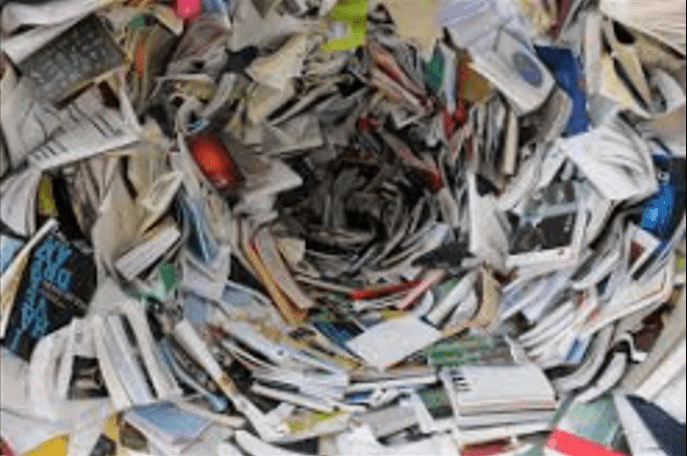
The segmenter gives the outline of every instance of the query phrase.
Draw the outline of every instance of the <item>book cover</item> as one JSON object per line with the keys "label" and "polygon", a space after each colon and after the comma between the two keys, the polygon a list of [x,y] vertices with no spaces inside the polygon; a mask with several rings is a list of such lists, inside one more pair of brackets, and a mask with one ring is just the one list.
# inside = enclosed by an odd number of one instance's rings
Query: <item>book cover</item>
{"label": "book cover", "polygon": [[69,323],[74,316],[84,316],[96,286],[94,257],[75,244],[66,240],[57,227],[53,227],[32,249],[21,275],[20,281],[9,316],[5,337],[3,344],[14,353],[27,360],[29,359],[34,347],[39,339]]}
{"label": "book cover", "polygon": [[585,456],[603,455],[608,456],[627,456],[627,446],[623,433],[618,412],[611,396],[607,395],[590,403],[573,403],[550,434],[545,447],[545,454],[550,455]]}
{"label": "book cover", "polygon": [[572,112],[566,128],[562,135],[567,136],[571,136],[588,130],[590,124],[588,116],[586,112],[587,101],[586,96],[584,91],[585,83],[580,63],[576,59],[572,52],[568,49],[545,46],[535,46],[537,56],[552,73],[556,81],[570,97],[572,101]]}

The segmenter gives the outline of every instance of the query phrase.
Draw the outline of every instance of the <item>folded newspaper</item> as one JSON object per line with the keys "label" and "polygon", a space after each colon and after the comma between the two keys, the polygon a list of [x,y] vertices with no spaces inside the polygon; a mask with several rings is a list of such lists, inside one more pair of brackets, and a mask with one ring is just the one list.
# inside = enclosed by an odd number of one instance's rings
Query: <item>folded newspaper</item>
{"label": "folded newspaper", "polygon": [[119,0],[4,0],[0,2],[0,330],[1,355],[0,448],[1,454],[148,455],[447,455],[500,456],[685,454],[685,123],[686,80],[684,2],[521,0]]}

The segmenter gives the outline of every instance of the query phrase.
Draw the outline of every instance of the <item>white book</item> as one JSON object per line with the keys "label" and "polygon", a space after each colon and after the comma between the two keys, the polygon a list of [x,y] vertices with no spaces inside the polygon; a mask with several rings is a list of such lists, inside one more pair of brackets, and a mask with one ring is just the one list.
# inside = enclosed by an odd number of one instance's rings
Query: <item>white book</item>
{"label": "white book", "polygon": [[568,375],[554,380],[554,387],[560,392],[566,392],[587,385],[598,371],[603,363],[613,335],[614,329],[614,325],[609,325],[598,332],[590,349],[590,353],[580,366],[575,371]]}
{"label": "white book", "polygon": [[[526,364],[499,366],[489,366],[467,365],[456,368],[445,369],[439,374],[448,392],[457,415],[470,415],[484,413],[493,413],[514,411],[555,409],[556,405],[555,393],[550,383],[540,368],[530,362]],[[518,385],[517,389],[512,385]]]}
{"label": "white book", "polygon": [[671,379],[654,398],[653,402],[667,412],[675,419],[680,422],[685,422],[687,415],[687,401],[685,400],[687,377],[686,373],[687,371],[684,366],[679,374]]}
{"label": "white book", "polygon": [[144,231],[151,226],[166,212],[174,197],[181,185],[183,178],[183,174],[179,171],[171,171],[157,178],[150,186],[145,193],[139,200],[140,204],[148,210],[148,214],[146,218],[142,223],[141,229]]}
{"label": "white book", "polygon": [[153,437],[156,442],[175,449],[181,449],[199,438],[203,431],[211,425],[211,421],[192,412],[184,410],[169,402],[159,402],[152,405],[133,408],[124,415],[125,420],[133,424],[147,435]]}
{"label": "white book", "polygon": [[602,16],[599,11],[593,10],[586,10],[584,18],[584,72],[588,81],[587,84],[588,95],[596,95],[600,90],[600,80],[602,75],[601,64],[600,62],[602,51],[601,26],[602,22]]}
{"label": "white book", "polygon": [[42,174],[33,168],[28,168],[23,171],[10,175],[0,183],[0,197],[4,201],[11,201],[13,204],[0,204],[0,218],[4,223],[18,234],[26,236],[30,236],[35,232],[36,195]]}
{"label": "white book", "polygon": [[398,362],[415,352],[435,342],[441,338],[441,332],[413,315],[409,315],[383,322],[362,333],[346,343],[347,347],[364,359],[370,364],[381,369],[385,369]]}
{"label": "white book", "polygon": [[170,225],[156,232],[155,235],[128,251],[115,261],[115,266],[123,276],[129,280],[133,280],[136,276],[149,267],[174,245],[181,235],[179,229],[174,225]]}
{"label": "white book", "polygon": [[474,415],[459,415],[455,417],[455,421],[460,430],[466,430],[505,425],[510,425],[515,424],[552,421],[556,410],[536,410],[532,411],[505,413],[493,413]]}
{"label": "white book", "polygon": [[598,398],[608,391],[618,383],[625,371],[628,363],[627,354],[623,352],[615,352],[610,362],[601,375],[591,386],[575,397],[575,402],[585,403],[590,402]]}
{"label": "white book", "polygon": [[247,454],[254,455],[288,456],[302,456],[302,454],[300,453],[289,451],[265,442],[262,440],[243,430],[238,430],[235,434],[235,439],[238,444]]}
{"label": "white book", "polygon": [[71,379],[74,357],[76,332],[83,333],[81,327],[86,321],[79,318],[73,318],[69,326],[66,345],[59,367],[57,379],[57,386],[56,390],[57,398],[62,400],[67,399],[69,384]]}
{"label": "white book", "polygon": [[150,389],[146,381],[145,374],[142,369],[143,365],[139,363],[132,347],[129,342],[120,315],[113,315],[106,318],[105,324],[107,337],[106,342],[107,347],[114,359],[114,363],[118,371],[119,376],[129,396],[135,404],[147,404],[153,402],[154,398]]}
{"label": "white book", "polygon": [[467,295],[474,286],[478,277],[477,271],[471,271],[462,278],[460,280],[452,290],[440,301],[433,308],[426,316],[427,321],[436,325],[438,325]]}
{"label": "white book", "polygon": [[672,264],[668,264],[664,270],[657,274],[648,278],[647,283],[640,284],[636,282],[625,281],[624,286],[615,293],[611,300],[602,307],[599,313],[593,315],[586,324],[584,330],[584,334],[593,334],[605,326],[628,315],[657,303],[667,301],[673,289],[672,282],[673,278]]}
{"label": "white book", "polygon": [[459,430],[457,434],[460,445],[466,445],[487,442],[501,439],[518,437],[519,436],[537,433],[552,429],[552,424],[550,420],[544,421],[539,421],[505,425],[465,430]]}
{"label": "white book", "polygon": [[685,2],[678,0],[662,0],[658,1],[644,0],[602,0],[599,7],[602,12],[624,24],[631,26],[668,45],[684,56],[687,50],[686,28],[683,20],[686,10]]}
{"label": "white book", "polygon": [[150,376],[157,398],[166,398],[179,397],[182,395],[182,391],[168,367],[161,359],[158,346],[154,340],[147,323],[147,318],[142,303],[128,299],[121,302],[119,306],[126,316],[132,327],[145,368]]}
{"label": "white book", "polygon": [[557,331],[559,330],[557,322],[559,322],[568,315],[573,313],[575,308],[572,300],[567,300],[556,308],[550,311],[551,312],[529,330],[519,336],[519,341],[523,347],[533,345],[549,337],[552,334],[546,334],[552,331]]}
{"label": "white book", "polygon": [[255,382],[251,387],[251,391],[259,395],[265,396],[276,400],[288,402],[300,406],[326,413],[331,413],[334,409],[333,404],[323,398],[310,396],[305,394],[297,393],[269,387]]}
{"label": "white book", "polygon": [[521,115],[534,111],[544,103],[556,83],[548,70],[532,51],[524,45],[508,32],[501,29],[494,41],[492,49],[474,55],[472,66],[501,90]]}
{"label": "white book", "polygon": [[221,391],[231,400],[237,393],[236,387],[231,379],[222,369],[218,362],[212,355],[204,342],[188,320],[185,319],[178,322],[174,328],[174,337],[203,368],[217,384]]}
{"label": "white book", "polygon": [[[582,275],[577,271],[575,280],[571,280],[570,286],[575,290],[582,290],[595,285],[603,279],[617,264],[621,259],[622,253],[621,244],[619,241],[616,246],[609,252],[600,257],[591,258],[587,261],[591,263],[588,270]],[[581,276],[577,278],[579,273]]]}
{"label": "white book", "polygon": [[94,338],[99,365],[110,397],[116,410],[123,410],[130,407],[132,403],[117,372],[113,359],[108,350],[104,339],[105,335],[105,330],[103,317],[95,314],[92,318],[92,324]]}
{"label": "white book", "polygon": [[54,400],[54,391],[57,372],[58,361],[64,351],[68,336],[69,327],[65,326],[47,335],[39,340],[32,353],[28,371],[28,385],[29,399],[36,413],[42,416],[46,415],[50,409],[50,405]]}
{"label": "white book", "polygon": [[653,399],[661,390],[667,384],[686,366],[686,340],[684,337],[672,351],[651,374],[644,381],[634,392],[639,396],[649,400]]}
{"label": "white book", "polygon": [[199,405],[182,400],[173,402],[177,408],[214,422],[220,425],[235,428],[241,428],[246,424],[246,420],[242,417],[235,415],[227,415],[223,413],[215,413]]}
{"label": "white book", "polygon": [[615,392],[613,395],[614,402],[628,442],[632,455],[651,456],[668,456],[661,449],[658,443],[651,432],[625,396]]}
{"label": "white book", "polygon": [[328,397],[334,399],[341,399],[348,384],[348,378],[331,375],[298,371],[280,368],[276,368],[265,372],[255,372],[254,375],[258,378],[268,381],[274,381],[298,388],[300,392],[310,395]]}

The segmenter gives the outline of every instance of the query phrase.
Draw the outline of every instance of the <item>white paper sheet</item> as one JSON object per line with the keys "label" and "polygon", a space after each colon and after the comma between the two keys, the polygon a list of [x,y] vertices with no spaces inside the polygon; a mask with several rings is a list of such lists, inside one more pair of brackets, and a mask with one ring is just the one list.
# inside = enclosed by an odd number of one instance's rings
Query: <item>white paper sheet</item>
{"label": "white paper sheet", "polygon": [[412,315],[383,322],[347,342],[348,348],[359,355],[370,364],[381,369],[386,368],[400,361],[411,354],[425,347],[441,338],[441,332]]}

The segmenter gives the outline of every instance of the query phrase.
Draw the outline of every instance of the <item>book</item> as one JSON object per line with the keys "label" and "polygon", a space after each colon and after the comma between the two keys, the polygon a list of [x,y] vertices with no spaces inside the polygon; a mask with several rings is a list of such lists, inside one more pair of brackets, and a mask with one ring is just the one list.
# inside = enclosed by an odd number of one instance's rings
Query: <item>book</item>
{"label": "book", "polygon": [[555,81],[546,67],[531,50],[508,31],[499,28],[497,35],[491,48],[485,52],[473,55],[473,67],[502,91],[519,113],[524,114],[530,113],[538,108],[545,102],[555,85]]}
{"label": "book", "polygon": [[[512,412],[530,410],[553,410],[556,406],[556,395],[551,385],[541,369],[534,364],[529,363],[509,366],[489,366],[467,365],[456,368],[443,369],[439,375],[450,397],[456,415],[462,416],[489,413]],[[518,389],[512,386],[519,385]]]}
{"label": "book", "polygon": [[673,310],[669,319],[663,330],[651,349],[645,361],[636,366],[632,366],[623,380],[621,384],[624,389],[630,390],[639,387],[665,358],[681,339],[685,337],[686,326],[685,322],[686,316],[685,291],[683,290],[677,305]]}
{"label": "book", "polygon": [[181,235],[181,233],[175,225],[171,224],[166,226],[161,226],[151,231],[142,242],[127,251],[115,261],[115,266],[120,273],[128,280],[132,280],[145,270],[151,266],[177,242]]}
{"label": "book", "polygon": [[48,222],[44,227],[24,248],[15,261],[7,271],[8,277],[3,276],[3,301],[4,345],[23,358],[28,360],[37,341],[42,337],[68,324],[74,316],[84,316],[95,290],[95,266],[93,255],[83,247],[67,240],[60,231],[57,222]]}
{"label": "book", "polygon": [[4,234],[0,234],[0,276],[6,270],[25,244],[24,240],[17,237]]}
{"label": "book", "polygon": [[653,4],[653,8],[645,8],[646,3],[628,0],[601,0],[599,7],[601,12],[624,24],[640,31],[666,44],[683,55],[687,52],[687,42],[684,22],[677,19],[684,17],[686,10],[684,2],[677,0],[662,0]]}
{"label": "book", "polygon": [[539,263],[569,261],[578,255],[581,245],[584,227],[584,221],[579,212],[579,187],[571,181],[567,181],[550,185],[530,198],[513,229],[514,233],[511,239],[507,264],[512,267]]}
{"label": "book", "polygon": [[462,365],[504,365],[515,364],[518,359],[514,342],[501,335],[471,334],[454,341],[437,343],[424,350],[423,354],[427,359],[429,364],[438,367],[458,367]]}
{"label": "book", "polygon": [[550,430],[552,426],[551,421],[547,419],[548,420],[505,424],[462,430],[459,435],[459,440],[462,445],[468,445],[487,442],[504,439],[513,439],[525,435],[535,434]]}
{"label": "book", "polygon": [[634,409],[627,396],[617,393],[613,395],[614,402],[627,437],[628,443],[633,455],[646,454],[664,454],[655,438],[653,436],[650,431],[641,418]]}
{"label": "book", "polygon": [[156,398],[163,399],[167,399],[181,396],[182,392],[171,372],[167,364],[162,361],[162,356],[158,346],[154,339],[147,321],[147,317],[144,309],[140,303],[130,299],[126,299],[121,302],[119,306],[125,316],[126,320],[130,325],[132,332],[128,335],[135,340],[135,344],[142,359],[142,364],[149,377],[154,390]]}
{"label": "book", "polygon": [[305,310],[316,306],[316,302],[297,284],[277,248],[275,240],[269,228],[263,228],[255,236],[254,243],[257,253],[266,267],[268,267],[273,278],[276,283],[285,295],[299,308]]}
{"label": "book", "polygon": [[154,399],[149,382],[146,376],[142,361],[128,339],[126,325],[130,325],[127,320],[125,324],[125,317],[118,315],[111,315],[105,319],[105,342],[114,362],[118,374],[129,396],[132,400],[134,404],[147,404],[153,402]]}
{"label": "book", "polygon": [[71,322],[66,346],[59,365],[57,388],[57,396],[61,399],[77,399],[106,397],[108,393],[96,353],[93,331],[93,327],[89,319],[74,318]]}
{"label": "book", "polygon": [[636,395],[647,400],[653,399],[660,391],[673,378],[685,367],[686,362],[687,342],[684,336],[671,350],[660,364],[655,367],[651,373],[635,391]]}
{"label": "book", "polygon": [[628,452],[622,450],[626,444],[619,415],[611,396],[605,396],[587,404],[574,403],[567,409],[560,420],[550,434],[544,449],[545,456],[593,456],[597,455],[618,456],[627,456]]}
{"label": "book", "polygon": [[651,434],[662,451],[666,454],[672,456],[680,455],[684,453],[687,445],[687,436],[685,432],[685,423],[677,420],[660,407],[653,403],[647,401],[635,396],[629,396],[626,398]]}
{"label": "book", "polygon": [[177,407],[173,404],[168,402],[161,402],[155,404],[134,407],[124,415],[124,419],[136,427],[150,439],[167,448],[180,450],[199,438],[200,434],[211,424],[209,420]]}
{"label": "book", "polygon": [[553,76],[557,83],[569,96],[572,103],[572,111],[566,127],[562,134],[565,136],[571,136],[585,131],[589,128],[590,124],[586,111],[587,100],[584,90],[584,76],[579,63],[573,54],[571,50],[561,48],[546,46],[535,46],[537,55],[546,67],[552,72]]}
{"label": "book", "polygon": [[382,369],[389,367],[441,338],[441,333],[436,329],[412,315],[389,320],[378,324],[347,342],[346,346],[352,351],[360,356],[370,364]]}
{"label": "book", "polygon": [[98,315],[93,315],[91,322],[92,330],[98,362],[102,373],[109,396],[116,410],[123,410],[128,408],[133,404],[118,374],[115,362],[107,347],[105,340],[105,322],[102,316]]}

